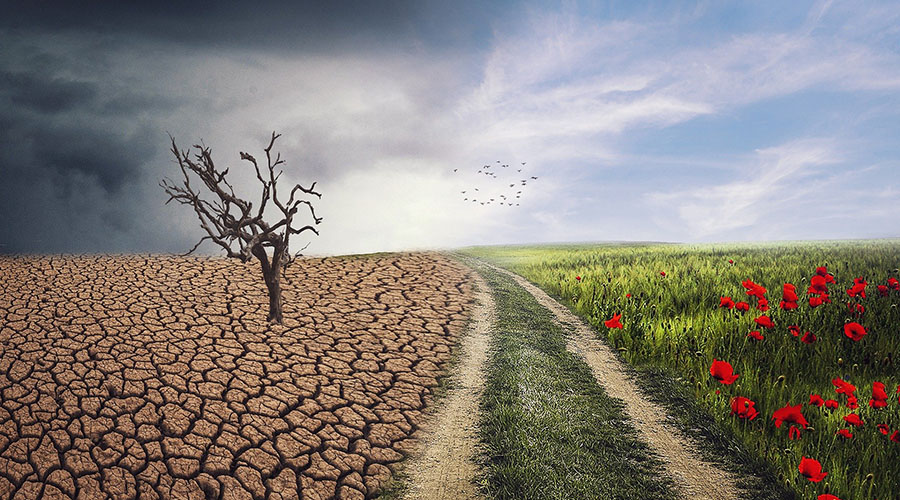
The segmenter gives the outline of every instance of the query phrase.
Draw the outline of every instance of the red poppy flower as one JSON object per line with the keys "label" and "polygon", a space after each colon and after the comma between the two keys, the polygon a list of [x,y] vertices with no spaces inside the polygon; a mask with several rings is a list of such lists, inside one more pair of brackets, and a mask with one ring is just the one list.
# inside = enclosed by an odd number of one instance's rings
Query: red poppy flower
{"label": "red poppy flower", "polygon": [[720,297],[720,302],[719,306],[720,308],[724,307],[729,309],[733,309],[735,306],[735,304],[732,298],[727,296],[724,296]]}
{"label": "red poppy flower", "polygon": [[828,494],[822,494],[817,497],[817,500],[841,500],[840,498],[834,495]]}
{"label": "red poppy flower", "polygon": [[742,285],[746,288],[747,295],[754,296],[760,299],[763,299],[766,292],[767,292],[766,288],[759,285],[748,279],[749,280],[742,281]]}
{"label": "red poppy flower", "polygon": [[789,430],[788,436],[790,440],[794,440],[795,439],[800,440],[801,438],[801,430],[798,428],[792,425]]}
{"label": "red poppy flower", "polygon": [[810,307],[814,308],[819,306],[823,304],[824,303],[824,299],[822,297],[818,296],[812,296],[810,297],[809,298],[809,303]]}
{"label": "red poppy flower", "polygon": [[767,299],[760,299],[759,298],[757,307],[759,311],[763,311],[764,312],[769,310],[769,307]]}
{"label": "red poppy flower", "polygon": [[734,262],[734,260],[732,259],[730,259],[728,260],[729,264],[733,264]]}
{"label": "red poppy flower", "polygon": [[817,341],[817,337],[813,334],[808,331],[802,336],[801,341],[808,344],[811,344]]}
{"label": "red poppy flower", "polygon": [[630,293],[628,293],[624,296],[627,298],[631,298],[632,296],[632,294]]}
{"label": "red poppy flower", "polygon": [[780,428],[783,422],[785,422],[800,425],[805,429],[808,425],[808,421],[803,417],[801,410],[802,405],[793,406],[787,405],[777,410],[773,414],[773,418],[775,421],[776,428]]}
{"label": "red poppy flower", "polygon": [[867,334],[866,330],[863,326],[856,322],[851,322],[844,325],[844,332],[846,336],[854,341],[858,341]]}
{"label": "red poppy flower", "polygon": [[755,402],[745,397],[735,397],[731,399],[731,415],[737,415],[739,418],[753,420],[758,416],[758,411],[754,408]]}
{"label": "red poppy flower", "polygon": [[750,309],[749,303],[741,301],[736,303],[735,306],[736,309],[741,312],[745,312],[749,310],[749,307]]}
{"label": "red poppy flower", "polygon": [[885,297],[889,296],[889,288],[885,285],[877,285],[877,290],[880,296]]}
{"label": "red poppy flower", "polygon": [[834,378],[831,382],[835,387],[835,391],[840,394],[846,394],[851,396],[855,393],[856,387],[848,382],[845,381],[839,378]]}
{"label": "red poppy flower", "polygon": [[824,406],[829,409],[837,409],[839,405],[837,401],[832,399],[828,399],[827,401],[826,399]]}
{"label": "red poppy flower", "polygon": [[666,275],[667,275],[665,271],[661,271],[660,274],[661,276],[666,277]]}
{"label": "red poppy flower", "polygon": [[872,398],[875,399],[886,400],[888,397],[884,383],[876,381],[873,383],[872,394]]}
{"label": "red poppy flower", "polygon": [[853,438],[853,434],[847,429],[841,429],[836,433],[840,436],[846,439],[851,439]]}
{"label": "red poppy flower", "polygon": [[869,406],[876,409],[883,408],[887,407],[887,401],[885,400],[870,399],[869,403]]}
{"label": "red poppy flower", "polygon": [[795,325],[790,325],[788,328],[789,331],[793,336],[798,337],[800,334],[800,330],[799,326]]}
{"label": "red poppy flower", "polygon": [[889,278],[887,281],[888,287],[895,290],[900,290],[900,281],[897,280],[899,279],[893,278]]}
{"label": "red poppy flower", "polygon": [[803,456],[798,467],[799,472],[810,481],[815,482],[819,482],[827,476],[828,473],[822,472],[822,467],[819,461]]}
{"label": "red poppy flower", "polygon": [[582,277],[581,279],[581,276],[577,276],[574,278],[578,281],[581,281]]}
{"label": "red poppy flower", "polygon": [[881,423],[883,424],[878,424],[877,427],[878,431],[884,435],[888,435],[890,431],[889,425]]}
{"label": "red poppy flower", "polygon": [[860,427],[864,425],[864,423],[858,415],[853,412],[842,419],[849,424],[855,426]]}
{"label": "red poppy flower", "polygon": [[900,443],[900,430],[898,430],[893,432],[889,439],[892,441]]}
{"label": "red poppy flower", "polygon": [[816,268],[816,274],[819,276],[823,277],[823,278],[828,275],[827,268],[827,266],[821,266]]}
{"label": "red poppy flower", "polygon": [[623,327],[620,321],[621,314],[614,314],[613,318],[605,321],[604,323],[607,328],[615,328],[622,329]]}
{"label": "red poppy flower", "polygon": [[857,409],[859,406],[857,397],[854,395],[849,395],[848,398],[847,403],[847,407],[850,409]]}
{"label": "red poppy flower", "polygon": [[741,375],[738,374],[733,374],[733,368],[731,364],[725,361],[721,361],[714,359],[710,368],[710,372],[712,376],[723,384],[730,385]]}
{"label": "red poppy flower", "polygon": [[847,305],[850,314],[854,316],[859,317],[864,313],[865,309],[863,305],[858,303],[848,302]]}
{"label": "red poppy flower", "polygon": [[873,382],[872,394],[872,398],[869,402],[869,406],[873,408],[883,408],[887,406],[887,400],[888,396],[886,392],[884,383],[875,381],[877,382]]}
{"label": "red poppy flower", "polygon": [[815,275],[810,280],[810,286],[807,292],[809,294],[820,294],[827,293],[827,287],[826,280],[823,276]]}
{"label": "red poppy flower", "polygon": [[764,340],[764,336],[758,331],[750,331],[747,336],[756,340],[760,341]]}
{"label": "red poppy flower", "polygon": [[786,282],[783,286],[783,300],[789,302],[798,302],[799,298],[796,293],[796,289],[794,285]]}
{"label": "red poppy flower", "polygon": [[756,324],[762,327],[769,329],[774,328],[774,324],[770,317],[766,316],[767,315],[762,315],[754,320]]}
{"label": "red poppy flower", "polygon": [[816,394],[811,394],[810,397],[809,405],[813,405],[818,407],[822,407],[824,403],[823,399],[820,395]]}
{"label": "red poppy flower", "polygon": [[799,308],[797,307],[799,307],[797,302],[791,302],[783,300],[782,300],[779,305],[780,308],[784,310],[794,310]]}
{"label": "red poppy flower", "polygon": [[861,278],[854,279],[854,284],[851,288],[847,290],[847,294],[852,297],[860,297],[865,298],[866,296],[865,289],[867,285],[867,282]]}

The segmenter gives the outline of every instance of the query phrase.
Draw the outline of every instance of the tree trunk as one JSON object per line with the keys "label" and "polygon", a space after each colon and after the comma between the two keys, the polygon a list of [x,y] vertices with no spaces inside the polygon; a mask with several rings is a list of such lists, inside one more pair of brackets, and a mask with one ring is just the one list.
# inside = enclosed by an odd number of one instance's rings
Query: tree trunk
{"label": "tree trunk", "polygon": [[258,245],[252,249],[253,254],[260,260],[261,266],[269,297],[269,311],[267,320],[271,323],[283,324],[283,319],[281,289],[280,283],[281,279],[281,260],[282,254],[277,247],[274,249],[271,265],[263,247]]}
{"label": "tree trunk", "polygon": [[268,289],[269,299],[269,308],[268,321],[271,323],[283,324],[282,302],[280,280],[280,269],[276,269],[271,272],[272,276],[266,278],[266,284]]}

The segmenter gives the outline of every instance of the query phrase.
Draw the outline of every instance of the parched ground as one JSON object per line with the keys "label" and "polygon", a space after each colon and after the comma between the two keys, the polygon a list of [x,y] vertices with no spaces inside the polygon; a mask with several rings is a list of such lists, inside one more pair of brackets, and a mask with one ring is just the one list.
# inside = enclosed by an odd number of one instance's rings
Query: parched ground
{"label": "parched ground", "polygon": [[468,269],[435,253],[299,260],[289,274],[292,284],[284,283],[285,326],[270,326],[265,322],[268,302],[258,266],[227,259],[160,256],[0,256],[0,498],[362,498],[374,495],[390,476],[390,467],[408,451],[433,387],[465,325],[473,297]]}

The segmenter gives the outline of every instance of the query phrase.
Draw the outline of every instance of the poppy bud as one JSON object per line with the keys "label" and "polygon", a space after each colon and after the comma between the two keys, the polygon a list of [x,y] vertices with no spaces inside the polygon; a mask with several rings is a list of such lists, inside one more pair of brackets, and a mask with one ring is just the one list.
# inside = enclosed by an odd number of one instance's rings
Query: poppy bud
{"label": "poppy bud", "polygon": [[871,473],[870,473],[865,477],[865,481],[870,481],[874,480],[874,475]]}
{"label": "poppy bud", "polygon": [[842,358],[838,358],[838,361],[837,362],[839,366],[842,366],[844,362]]}
{"label": "poppy bud", "polygon": [[805,430],[808,432],[814,432],[815,430],[815,428],[811,426],[808,426]]}
{"label": "poppy bud", "polygon": [[785,380],[785,376],[783,375],[781,375],[776,379],[776,383],[783,383]]}
{"label": "poppy bud", "polygon": [[859,365],[856,363],[854,363],[852,367],[855,370],[859,368]]}

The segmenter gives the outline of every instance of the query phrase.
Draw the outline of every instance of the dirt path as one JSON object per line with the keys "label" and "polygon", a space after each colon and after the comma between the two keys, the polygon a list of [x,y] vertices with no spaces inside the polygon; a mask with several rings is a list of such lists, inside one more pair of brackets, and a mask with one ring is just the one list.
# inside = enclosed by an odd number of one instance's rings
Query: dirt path
{"label": "dirt path", "polygon": [[474,480],[477,470],[474,458],[478,441],[477,429],[479,401],[484,387],[484,366],[486,362],[490,328],[495,317],[494,302],[487,283],[475,272],[476,291],[475,296],[477,302],[469,330],[461,343],[460,362],[451,378],[448,391],[437,406],[434,414],[427,418],[422,427],[423,435],[422,449],[408,460],[404,467],[410,473],[411,479],[404,498],[413,499],[480,499]]}
{"label": "dirt path", "polygon": [[567,348],[584,358],[598,382],[610,396],[620,399],[624,402],[626,411],[643,439],[665,462],[667,470],[675,482],[683,497],[691,497],[696,500],[703,499],[725,500],[739,498],[739,491],[732,476],[726,472],[702,460],[683,434],[665,422],[666,410],[647,400],[641,393],[620,362],[606,344],[599,340],[591,327],[586,324],[539,288],[518,275],[500,268],[488,265],[494,269],[510,276],[537,299],[540,304],[552,311],[560,323],[574,329],[574,336],[568,341]]}

